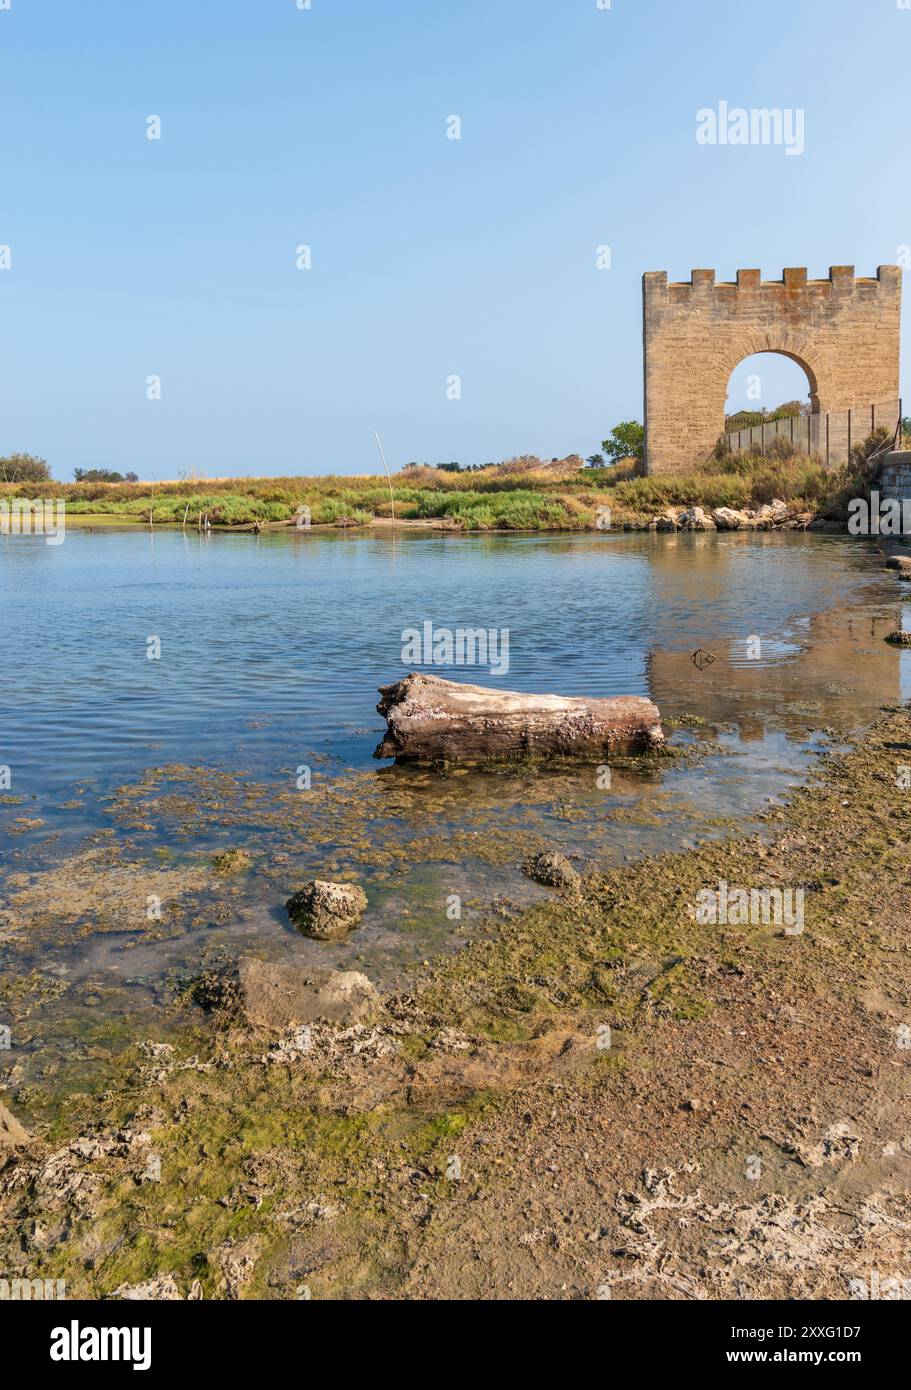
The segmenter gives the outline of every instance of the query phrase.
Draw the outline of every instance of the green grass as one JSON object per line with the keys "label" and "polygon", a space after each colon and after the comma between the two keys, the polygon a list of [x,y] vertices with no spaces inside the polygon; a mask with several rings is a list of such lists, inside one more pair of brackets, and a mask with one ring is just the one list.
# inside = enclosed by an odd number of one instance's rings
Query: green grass
{"label": "green grass", "polygon": [[417,519],[451,518],[468,529],[513,529],[564,528],[572,523],[572,517],[564,504],[536,489],[514,489],[500,495],[490,491],[465,490],[440,493],[433,490],[419,495],[404,513]]}
{"label": "green grass", "polygon": [[[43,497],[65,498],[69,515],[108,515],[146,522],[151,510],[154,523],[195,525],[203,514],[214,527],[292,521],[299,507],[309,507],[312,525],[333,524],[346,520],[362,524],[393,515],[388,484],[385,477],[234,479],[224,483],[164,483],[151,490],[147,484],[45,484],[0,485],[0,496],[30,496],[39,491]],[[423,467],[397,475],[394,481],[395,515],[404,520],[450,520],[468,529],[565,529],[583,525],[595,516],[593,496],[611,470],[582,470],[570,479],[537,473],[502,473],[495,469],[467,475],[455,475]],[[581,508],[572,502],[575,495],[584,503]]]}

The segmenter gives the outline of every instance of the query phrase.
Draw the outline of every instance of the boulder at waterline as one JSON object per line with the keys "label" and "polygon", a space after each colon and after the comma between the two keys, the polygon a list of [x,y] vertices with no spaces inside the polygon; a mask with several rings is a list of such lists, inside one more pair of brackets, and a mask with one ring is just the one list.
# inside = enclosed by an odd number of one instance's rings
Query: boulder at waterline
{"label": "boulder at waterline", "polygon": [[291,921],[305,934],[319,940],[332,940],[343,936],[356,925],[367,906],[367,898],[362,889],[355,885],[314,880],[290,898],[286,905]]}
{"label": "boulder at waterline", "polygon": [[711,516],[718,530],[737,530],[749,520],[741,514],[729,507],[718,507],[712,511]]}
{"label": "boulder at waterline", "polygon": [[544,885],[568,889],[576,889],[580,882],[580,876],[567,857],[557,851],[547,851],[533,856],[523,864],[523,872],[530,878]]}
{"label": "boulder at waterline", "polygon": [[684,530],[705,531],[712,531],[716,530],[716,524],[701,506],[694,506],[681,514],[677,519],[679,528]]}

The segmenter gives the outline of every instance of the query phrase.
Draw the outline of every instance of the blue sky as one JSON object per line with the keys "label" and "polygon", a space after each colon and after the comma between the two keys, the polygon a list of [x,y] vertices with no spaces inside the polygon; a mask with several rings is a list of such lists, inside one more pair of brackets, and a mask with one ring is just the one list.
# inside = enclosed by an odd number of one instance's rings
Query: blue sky
{"label": "blue sky", "polygon": [[[715,266],[721,279],[754,265],[774,279],[785,265],[807,265],[814,276],[841,262],[869,275],[911,241],[906,72],[911,51],[911,15],[892,0],[765,0],[760,9],[723,0],[615,0],[608,11],[589,0],[312,0],[308,11],[292,0],[14,0],[0,15],[0,244],[11,247],[11,269],[0,274],[0,450],[41,453],[63,479],[77,466],[134,469],[143,477],[376,471],[375,428],[395,468],[410,460],[482,462],[521,453],[592,453],[617,420],[642,417],[641,272],[655,268],[686,279],[692,266]],[[701,147],[695,140],[697,110],[718,104],[805,109],[806,152],[790,158],[781,147]],[[762,364],[764,405],[805,392],[798,367],[767,357]],[[312,247],[312,269],[296,269],[296,247]],[[146,139],[147,116],[161,117],[161,141]],[[462,140],[446,139],[448,116],[462,118]],[[611,246],[611,270],[597,270],[598,246]],[[161,377],[161,400],[146,399],[148,376]],[[733,384],[732,406],[743,405],[744,367]],[[461,377],[461,400],[447,399],[447,378]]]}

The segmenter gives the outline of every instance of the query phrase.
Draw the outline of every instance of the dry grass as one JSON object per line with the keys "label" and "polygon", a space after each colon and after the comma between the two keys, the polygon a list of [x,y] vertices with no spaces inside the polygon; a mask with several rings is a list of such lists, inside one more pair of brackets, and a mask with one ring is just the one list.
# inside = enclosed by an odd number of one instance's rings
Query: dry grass
{"label": "dry grass", "polygon": [[[467,530],[514,529],[583,529],[595,526],[600,503],[612,506],[615,524],[638,524],[669,506],[754,507],[778,497],[808,510],[837,510],[846,488],[854,484],[850,470],[826,470],[819,460],[800,455],[787,456],[780,450],[773,455],[736,454],[709,461],[697,473],[644,477],[638,460],[628,458],[610,467],[587,468],[576,455],[548,463],[528,454],[472,472],[453,473],[424,465],[405,468],[393,477],[396,517],[406,521],[444,521]],[[155,524],[195,523],[200,513],[208,514],[212,526],[290,523],[300,507],[309,507],[312,524],[339,525],[345,517],[365,525],[374,518],[389,519],[392,513],[387,478],[375,475],[243,478],[126,484],[84,483],[0,484],[0,496],[64,498],[71,514],[105,514],[145,522],[151,510]]]}

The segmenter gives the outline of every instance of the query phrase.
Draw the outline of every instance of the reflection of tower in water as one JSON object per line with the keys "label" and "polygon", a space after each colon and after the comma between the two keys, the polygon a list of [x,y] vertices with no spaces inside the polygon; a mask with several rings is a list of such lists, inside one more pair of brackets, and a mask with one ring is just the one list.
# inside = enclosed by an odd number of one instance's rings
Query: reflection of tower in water
{"label": "reflection of tower in water", "polygon": [[[734,724],[742,741],[757,741],[774,728],[800,738],[811,728],[852,726],[874,716],[880,706],[901,700],[900,653],[884,641],[885,634],[902,624],[893,582],[883,574],[880,586],[868,552],[858,552],[858,590],[845,575],[843,551],[833,571],[821,551],[805,553],[772,532],[720,538],[710,534],[658,537],[649,558],[656,637],[647,662],[649,693],[666,718],[686,713],[701,715],[709,724]],[[781,550],[776,583],[787,584],[790,570],[797,579],[796,563],[815,560],[819,567],[818,584],[805,568],[793,597],[809,608],[818,601],[819,611],[797,612],[776,631],[768,596],[760,587],[729,631],[721,630],[739,565],[750,560],[745,548],[765,545]],[[716,658],[699,669],[691,656],[700,647]],[[758,656],[748,642],[753,635],[762,638]]]}

